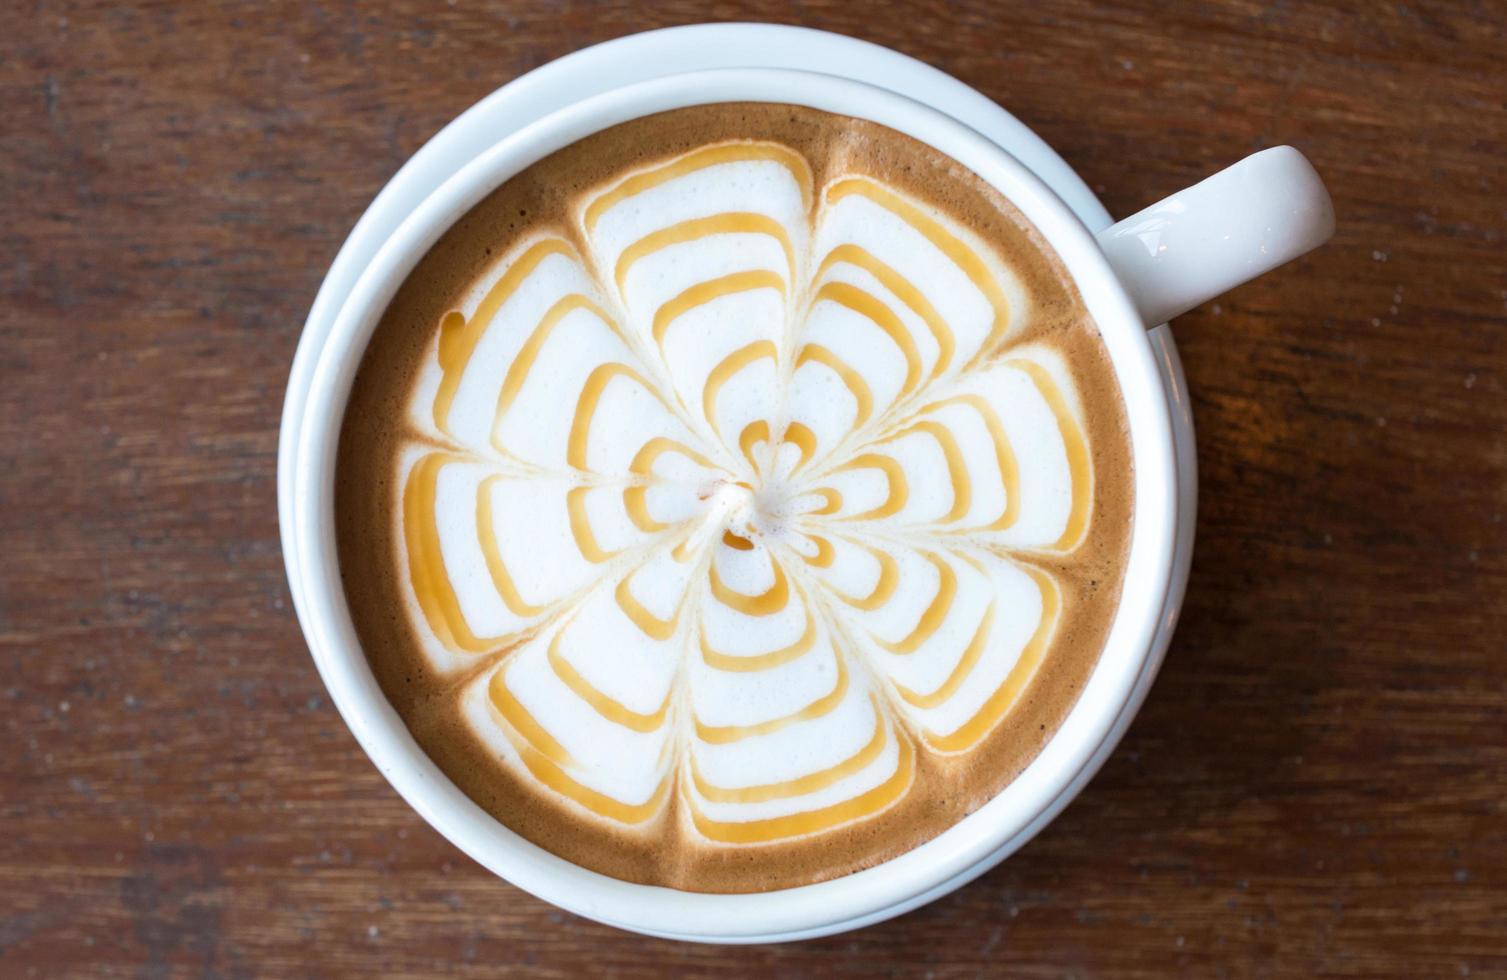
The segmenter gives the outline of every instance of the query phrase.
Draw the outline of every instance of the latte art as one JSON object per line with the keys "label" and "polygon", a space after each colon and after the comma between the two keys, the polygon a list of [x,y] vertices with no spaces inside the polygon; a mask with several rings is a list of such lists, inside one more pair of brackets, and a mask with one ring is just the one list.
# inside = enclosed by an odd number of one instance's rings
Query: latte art
{"label": "latte art", "polygon": [[1029,692],[1065,625],[1065,569],[1095,523],[1095,472],[1083,399],[1064,349],[1037,331],[1036,267],[1019,269],[967,224],[913,191],[774,139],[719,139],[621,172],[564,205],[562,219],[527,225],[500,245],[437,317],[412,374],[401,433],[393,443],[392,568],[416,666],[445,694],[433,722],[491,766],[466,787],[501,782],[536,815],[606,841],[649,840],[665,855],[756,852],[841,837],[938,791],[938,773],[963,772]]}

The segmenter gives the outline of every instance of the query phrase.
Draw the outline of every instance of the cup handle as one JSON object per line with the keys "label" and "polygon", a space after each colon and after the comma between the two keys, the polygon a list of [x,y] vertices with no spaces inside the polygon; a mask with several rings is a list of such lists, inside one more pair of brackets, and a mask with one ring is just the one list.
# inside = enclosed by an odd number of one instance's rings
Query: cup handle
{"label": "cup handle", "polygon": [[1151,206],[1097,234],[1098,241],[1148,327],[1159,325],[1326,242],[1334,232],[1335,222],[1332,201],[1310,161],[1289,145],[1262,150],[1214,175]]}

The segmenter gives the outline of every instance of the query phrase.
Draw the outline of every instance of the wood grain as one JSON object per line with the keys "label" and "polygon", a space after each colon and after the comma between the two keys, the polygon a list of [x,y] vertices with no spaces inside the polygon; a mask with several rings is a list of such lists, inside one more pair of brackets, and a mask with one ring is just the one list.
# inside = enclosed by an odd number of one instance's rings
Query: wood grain
{"label": "wood grain", "polygon": [[[0,37],[0,608],[0,976],[732,976],[736,975],[1331,976],[1507,974],[1507,184],[1506,10],[1498,3],[1329,4],[844,3],[452,4],[403,0],[386,4],[12,4]],[[644,940],[556,911],[489,876],[429,830],[380,779],[328,704],[289,609],[274,517],[275,442],[283,385],[302,320],[337,246],[377,189],[441,124],[501,83],[587,43],[675,22],[759,18],[825,27],[899,48],[979,87],[1044,135],[1122,215],[1267,144],[1294,143],[1310,155],[1334,192],[1341,225],[1332,245],[1177,322],[1198,421],[1202,492],[1197,555],[1182,624],[1150,700],[1119,750],[1081,798],[1030,846],[976,883],[903,919],[828,940],[734,951]]]}

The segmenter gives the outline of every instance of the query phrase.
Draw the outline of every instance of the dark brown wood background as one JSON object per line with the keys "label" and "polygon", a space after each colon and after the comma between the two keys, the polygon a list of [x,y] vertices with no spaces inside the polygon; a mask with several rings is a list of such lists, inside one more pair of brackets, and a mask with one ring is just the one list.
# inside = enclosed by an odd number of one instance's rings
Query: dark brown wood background
{"label": "dark brown wood background", "polygon": [[[273,976],[869,975],[1507,975],[1507,181],[1507,10],[1501,3],[1037,4],[952,0],[911,3],[465,3],[410,0],[386,4],[8,3],[0,14],[0,708],[0,975]],[[652,26],[741,17],[800,23],[869,38],[930,62],[984,91],[1039,131],[1123,215],[1263,146],[1291,142],[1311,157],[1332,188],[1341,224],[1329,247],[1176,323],[1196,408],[1202,477],[1197,556],[1181,627],[1144,711],[1098,779],[1036,842],[973,885],[900,920],[822,942],[732,950],[645,940],[560,913],[489,876],[428,829],[389,789],[343,727],[317,679],[289,606],[276,530],[274,469],[280,402],[296,338],[328,261],[377,189],[443,123],[503,82],[573,49]]]}

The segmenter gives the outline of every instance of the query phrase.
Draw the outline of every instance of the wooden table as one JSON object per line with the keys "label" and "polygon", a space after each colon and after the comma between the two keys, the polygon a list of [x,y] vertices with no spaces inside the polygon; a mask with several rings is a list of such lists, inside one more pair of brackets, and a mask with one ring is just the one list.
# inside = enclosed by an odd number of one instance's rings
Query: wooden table
{"label": "wooden table", "polygon": [[[1081,975],[1477,975],[1507,972],[1507,118],[1507,8],[1485,3],[1019,5],[976,0],[907,4],[464,4],[412,1],[378,5],[25,4],[8,7],[0,35],[0,611],[0,975],[297,976],[863,975],[873,973]],[[1022,852],[971,886],[898,921],[811,943],[732,950],[645,940],[560,913],[493,878],[428,829],[383,781],[342,725],[315,674],[289,605],[275,524],[274,463],[282,391],[301,324],[334,251],[378,188],[444,122],[506,80],[587,44],[658,25],[760,17],[829,28],[889,45],[944,69],[997,99],[1050,141],[1122,215],[1268,144],[1295,143],[1311,157],[1333,190],[1341,225],[1329,247],[1176,323],[1196,407],[1202,479],[1197,554],[1182,623],[1150,700],[1118,751],[1076,804]]]}

